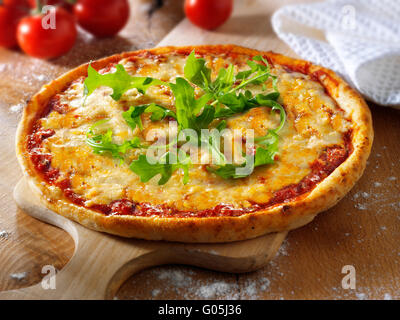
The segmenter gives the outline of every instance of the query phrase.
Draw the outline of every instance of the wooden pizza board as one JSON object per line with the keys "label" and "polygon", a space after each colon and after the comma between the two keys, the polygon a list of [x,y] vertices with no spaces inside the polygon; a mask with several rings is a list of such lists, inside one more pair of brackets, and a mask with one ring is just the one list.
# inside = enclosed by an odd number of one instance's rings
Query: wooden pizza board
{"label": "wooden pizza board", "polygon": [[[71,260],[55,277],[55,284],[54,289],[40,283],[32,287],[12,291],[0,292],[0,299],[96,299],[113,298],[122,283],[134,273],[151,266],[175,263],[192,265],[215,270],[238,273],[253,271],[265,266],[268,261],[273,258],[285,237],[287,232],[276,233],[249,240],[222,244],[191,244],[130,239],[110,235],[88,229],[59,215],[44,207],[37,198],[33,196],[28,182],[24,177],[17,185],[14,191],[14,198],[20,208],[33,217],[64,229],[73,239],[75,243],[75,251]],[[46,282],[49,286],[51,282]]]}

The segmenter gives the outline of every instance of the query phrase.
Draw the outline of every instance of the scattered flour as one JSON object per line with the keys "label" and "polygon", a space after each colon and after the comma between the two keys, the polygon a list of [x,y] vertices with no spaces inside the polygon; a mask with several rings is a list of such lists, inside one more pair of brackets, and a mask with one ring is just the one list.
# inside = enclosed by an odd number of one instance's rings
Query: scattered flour
{"label": "scattered flour", "polygon": [[388,293],[385,293],[384,296],[384,300],[392,300],[392,296]]}
{"label": "scattered flour", "polygon": [[4,231],[0,231],[0,240],[1,238],[5,239],[8,239],[9,235],[10,235],[7,231],[3,230]]}
{"label": "scattered flour", "polygon": [[373,209],[375,213],[379,214],[382,213],[387,213],[393,210],[400,210],[400,203],[397,192],[394,192],[393,185],[397,180],[396,176],[392,175],[387,177],[381,177],[379,181],[372,182],[372,185],[369,191],[362,190],[357,192],[352,195],[350,199],[354,202],[354,207],[359,210],[369,210]]}
{"label": "scattered flour", "polygon": [[196,295],[202,299],[214,299],[223,297],[225,299],[238,299],[239,297],[239,293],[234,291],[238,290],[237,289],[237,283],[233,284],[222,281],[218,281],[210,284],[204,285],[197,289],[196,294]]}
{"label": "scattered flour", "polygon": [[[261,279],[262,283],[261,287],[259,288],[263,291],[264,291],[268,290],[270,285],[270,281],[269,279],[264,277],[264,278]],[[292,292],[294,293],[293,290]]]}
{"label": "scattered flour", "polygon": [[366,205],[360,203],[356,203],[354,206],[356,209],[361,210],[367,210],[367,209]]}
{"label": "scattered flour", "polygon": [[159,289],[156,289],[152,290],[152,297],[154,298],[158,296],[161,292],[161,290]]}
{"label": "scattered flour", "polygon": [[281,255],[286,256],[288,256],[287,245],[287,240],[285,239],[282,243],[277,253],[277,256]]}
{"label": "scattered flour", "polygon": [[[168,281],[173,283],[175,286],[179,287],[183,287],[188,284],[187,283],[187,276],[183,271],[177,270],[164,272],[160,270],[161,271],[158,276],[158,279],[163,280],[168,280]],[[194,273],[190,270],[186,272],[189,276],[190,275]]]}
{"label": "scattered flour", "polygon": [[361,198],[366,199],[370,198],[370,194],[364,191],[360,191],[356,193],[355,193],[352,198],[354,200],[359,199]]}
{"label": "scattered flour", "polygon": [[195,272],[186,268],[178,269],[172,266],[167,266],[162,268],[156,268],[149,270],[150,274],[148,281],[148,285],[157,286],[151,292],[151,298],[156,299],[163,298],[165,289],[172,290],[183,299],[211,299],[215,300],[226,299],[230,300],[247,299],[260,299],[263,293],[270,289],[270,279],[264,276],[247,279],[240,283],[231,276],[226,279],[217,276],[217,279],[211,277],[207,278],[198,278]]}
{"label": "scattered flour", "polygon": [[357,299],[361,300],[365,300],[367,299],[367,295],[364,293],[356,293],[356,295]]}
{"label": "scattered flour", "polygon": [[[191,270],[186,269],[184,270],[172,270],[168,269],[154,269],[152,271],[159,280],[163,280],[166,286],[175,288],[176,293],[184,293],[184,298],[186,299],[194,296],[196,299],[238,299],[238,287],[237,283],[231,283],[221,280],[213,282],[210,282],[204,285],[200,285],[202,281],[194,279],[192,275],[196,274]],[[154,289],[151,296],[155,297],[161,293],[161,289]]]}
{"label": "scattered flour", "polygon": [[270,289],[270,283],[271,283],[269,279],[265,277],[262,277],[256,281],[252,280],[246,280],[244,287],[241,288],[241,294],[243,294],[245,299],[250,299],[255,300],[253,299],[258,299],[260,295],[260,293],[267,291]]}
{"label": "scattered flour", "polygon": [[43,81],[47,80],[47,77],[46,76],[42,74],[36,75],[34,73],[33,77],[37,80],[39,81]]}
{"label": "scattered flour", "polygon": [[19,281],[23,281],[27,276],[27,272],[19,272],[21,273],[16,273],[10,274],[10,277],[15,280]]}
{"label": "scattered flour", "polygon": [[18,113],[23,110],[24,106],[24,104],[23,103],[19,103],[19,104],[11,106],[9,110],[13,113]]}
{"label": "scattered flour", "polygon": [[254,282],[250,282],[249,285],[248,283],[244,289],[244,293],[251,298],[251,297],[255,297],[257,294],[257,290],[256,283]]}
{"label": "scattered flour", "polygon": [[370,196],[370,194],[366,192],[361,192],[361,196],[365,199],[368,199]]}

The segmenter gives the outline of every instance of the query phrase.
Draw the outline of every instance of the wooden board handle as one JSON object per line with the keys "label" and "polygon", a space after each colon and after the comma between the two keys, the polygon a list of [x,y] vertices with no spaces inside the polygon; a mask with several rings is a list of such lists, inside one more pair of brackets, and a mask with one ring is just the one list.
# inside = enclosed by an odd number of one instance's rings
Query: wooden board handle
{"label": "wooden board handle", "polygon": [[39,220],[55,225],[63,229],[71,235],[75,243],[75,250],[71,259],[67,264],[55,277],[55,289],[44,289],[41,283],[28,288],[4,292],[0,292],[0,299],[112,299],[122,283],[133,274],[146,268],[158,265],[175,263],[192,265],[220,271],[237,272],[246,272],[255,270],[265,265],[275,254],[285,237],[286,232],[267,235],[256,239],[223,244],[190,244],[140,240],[123,238],[102,233],[88,229],[57,214],[44,207],[36,197],[28,197],[32,192],[26,179],[22,179],[17,185],[14,192],[15,199],[20,208]]}

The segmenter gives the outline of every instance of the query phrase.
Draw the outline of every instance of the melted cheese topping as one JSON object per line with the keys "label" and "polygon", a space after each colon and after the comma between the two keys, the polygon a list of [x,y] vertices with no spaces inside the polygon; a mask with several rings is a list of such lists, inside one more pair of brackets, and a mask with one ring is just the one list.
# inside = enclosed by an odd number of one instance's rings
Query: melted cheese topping
{"label": "melted cheese topping", "polygon": [[[45,128],[54,130],[56,134],[44,141],[43,148],[52,155],[51,165],[61,171],[60,179],[68,177],[71,181],[73,191],[87,199],[86,205],[106,204],[119,199],[127,199],[137,202],[147,202],[153,204],[165,204],[180,210],[201,210],[214,207],[220,203],[230,204],[235,207],[251,207],[251,202],[264,203],[271,199],[273,193],[288,185],[297,183],[311,171],[310,164],[319,157],[328,146],[344,144],[343,135],[350,127],[350,122],[346,120],[346,115],[326,93],[322,85],[303,74],[285,71],[281,66],[273,66],[271,72],[279,77],[278,88],[281,94],[279,102],[283,105],[287,113],[287,122],[280,132],[279,159],[272,165],[259,166],[248,178],[227,180],[210,173],[200,165],[193,165],[190,170],[190,180],[185,186],[182,182],[183,172],[178,169],[164,186],[158,185],[159,175],[146,183],[142,183],[137,175],[130,170],[128,164],[139,156],[140,151],[135,149],[128,152],[125,163],[107,156],[94,154],[91,148],[85,143],[87,130],[100,119],[107,118],[112,119],[102,126],[112,129],[114,142],[119,143],[137,136],[144,138],[150,129],[159,128],[166,130],[168,124],[167,120],[152,122],[147,115],[142,115],[144,131],[132,130],[126,123],[121,114],[131,106],[154,102],[174,110],[174,97],[168,88],[160,86],[151,86],[143,96],[135,88],[125,93],[117,103],[109,96],[112,90],[105,87],[98,88],[87,99],[83,107],[83,80],[74,81],[64,92],[58,94],[59,103],[67,110],[63,115],[54,110],[39,122]],[[177,55],[157,57],[137,57],[120,61],[131,75],[148,76],[171,82],[178,76],[182,76],[186,57]],[[279,116],[271,113],[268,107],[260,107],[228,119],[227,127],[231,129],[254,129],[256,136],[264,135],[279,124]],[[234,60],[220,56],[205,57],[209,67],[213,68],[214,78],[219,69],[233,62],[237,71],[248,69],[245,63],[250,57],[240,56]],[[253,93],[262,92],[263,87],[254,85],[249,88]],[[271,90],[272,83],[266,82],[266,91]]]}

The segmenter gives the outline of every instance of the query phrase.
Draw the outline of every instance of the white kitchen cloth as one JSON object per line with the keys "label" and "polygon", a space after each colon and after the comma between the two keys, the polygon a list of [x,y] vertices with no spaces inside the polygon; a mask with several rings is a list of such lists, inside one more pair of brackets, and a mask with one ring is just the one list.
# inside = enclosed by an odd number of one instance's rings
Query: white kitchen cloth
{"label": "white kitchen cloth", "polygon": [[322,2],[285,6],[275,12],[272,18],[272,26],[279,37],[284,41],[301,57],[336,71],[361,92],[367,99],[382,105],[400,108],[400,0],[329,0]]}

